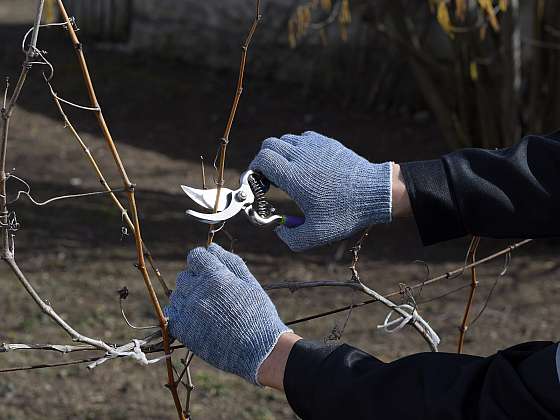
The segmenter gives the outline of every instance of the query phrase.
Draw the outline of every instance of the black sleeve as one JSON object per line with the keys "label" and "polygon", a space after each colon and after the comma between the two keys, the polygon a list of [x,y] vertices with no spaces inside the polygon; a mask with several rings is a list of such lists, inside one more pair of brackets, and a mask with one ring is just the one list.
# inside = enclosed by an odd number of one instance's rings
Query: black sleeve
{"label": "black sleeve", "polygon": [[528,136],[513,147],[499,150],[467,149],[449,154],[438,160],[413,162],[400,164],[421,238],[426,245],[470,234],[498,238],[531,238],[560,236],[560,145],[560,131],[547,136]]}
{"label": "black sleeve", "polygon": [[521,420],[560,419],[560,384],[555,365],[558,345],[550,342],[535,342],[518,345],[486,358],[473,356],[441,353],[420,353],[389,363],[384,363],[374,357],[347,345],[331,346],[301,340],[296,343],[289,356],[284,377],[284,385],[287,398],[294,411],[303,419],[356,419],[393,420],[397,419],[416,420],[460,420],[464,419],[491,420]]}

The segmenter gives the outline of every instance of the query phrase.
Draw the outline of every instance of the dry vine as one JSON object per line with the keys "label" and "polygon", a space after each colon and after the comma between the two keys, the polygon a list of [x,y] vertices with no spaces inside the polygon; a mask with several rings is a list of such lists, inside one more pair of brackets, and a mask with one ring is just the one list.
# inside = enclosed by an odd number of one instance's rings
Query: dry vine
{"label": "dry vine", "polygon": [[[69,16],[62,0],[55,0],[63,22],[43,25],[41,21],[46,0],[39,0],[33,27],[25,36],[23,43],[26,56],[20,76],[11,95],[9,95],[10,84],[6,85],[1,113],[2,125],[2,146],[0,158],[0,226],[2,234],[2,257],[15,274],[20,282],[40,308],[71,336],[73,340],[85,344],[81,345],[38,344],[2,344],[0,352],[31,350],[43,350],[64,353],[97,350],[102,350],[106,355],[88,358],[90,369],[113,358],[131,357],[145,364],[164,359],[166,363],[167,375],[166,387],[170,390],[179,419],[190,419],[190,404],[193,387],[190,366],[194,355],[189,351],[181,361],[182,369],[178,373],[171,359],[171,353],[184,346],[172,346],[167,327],[167,322],[146,266],[147,261],[158,280],[167,298],[171,292],[153,258],[152,254],[142,238],[135,193],[135,185],[130,179],[107,124],[98,100],[81,43],[77,35],[78,28],[74,19]],[[14,212],[9,211],[9,205],[25,194],[35,205],[45,205],[56,200],[82,197],[97,194],[107,194],[122,216],[123,222],[134,235],[137,258],[136,266],[141,274],[158,320],[160,331],[140,340],[135,340],[119,346],[90,338],[73,329],[35,290],[15,261],[14,236],[19,226]],[[57,197],[39,204],[30,194],[31,188],[27,181],[5,172],[9,126],[12,114],[30,70],[34,64],[48,66],[48,71],[43,73],[49,92],[66,127],[83,152],[105,191]],[[66,29],[76,53],[84,82],[90,101],[89,106],[78,105],[57,95],[52,83],[55,69],[46,58],[46,52],[37,48],[39,30],[44,27],[62,27]],[[65,105],[94,113],[100,129],[120,175],[123,187],[117,190],[111,186],[97,161],[64,110]],[[219,153],[219,164],[217,184],[218,190],[223,184],[226,148],[241,96],[249,45],[260,19],[260,0],[256,1],[256,17],[243,46],[237,87]],[[11,177],[26,185],[26,190],[18,192],[16,199],[9,202],[7,196],[7,181]],[[126,323],[133,329],[144,329],[153,327],[135,327],[128,320],[124,311],[123,302],[127,293],[121,289],[121,312]],[[181,384],[185,386],[186,392],[185,405],[181,404],[177,387]],[[163,351],[166,357],[148,360],[145,355],[155,351]],[[126,207],[119,199],[115,192],[126,191],[128,201]],[[41,367],[48,367],[79,363],[84,361],[75,361],[49,365],[44,363]],[[19,370],[10,368],[1,371],[6,372]],[[30,35],[29,46],[24,45]],[[213,236],[212,230],[209,235],[209,242]]]}
{"label": "dry vine", "polygon": [[[125,221],[134,234],[137,253],[137,267],[141,273],[159,322],[168,373],[168,387],[171,392],[180,418],[185,419],[177,391],[177,385],[173,375],[173,366],[170,357],[170,340],[167,328],[167,322],[146,268],[145,259],[148,259],[166,294],[170,293],[148,249],[142,239],[133,184],[130,180],[109,130],[97,99],[81,44],[76,34],[75,22],[68,15],[62,0],[56,0],[63,21],[59,24],[43,26],[61,26],[66,28],[75,49],[91,104],[91,107],[78,107],[95,113],[101,130],[121,176],[123,187],[128,197],[128,211],[115,196],[115,190],[109,186],[97,163],[64,112],[61,103],[76,106],[71,102],[64,100],[56,95],[51,87],[50,82],[54,75],[54,68],[45,57],[45,53],[37,48],[38,39],[45,1],[39,0],[33,28],[30,32],[31,36],[29,45],[25,46],[26,36],[23,43],[26,48],[26,57],[17,83],[10,97],[8,84],[6,88],[2,110],[2,144],[0,160],[0,187],[1,191],[0,210],[0,218],[2,234],[2,258],[12,270],[22,285],[39,307],[75,341],[88,345],[88,349],[104,350],[106,356],[90,365],[90,369],[107,360],[125,355],[150,364],[141,349],[143,345],[148,344],[148,340],[134,340],[130,343],[118,347],[86,336],[80,333],[64,320],[36,291],[15,260],[14,236],[17,229],[16,220],[8,209],[7,181],[12,175],[6,173],[6,156],[10,119],[29,72],[34,64],[49,66],[50,73],[44,75],[56,104],[67,125],[87,156],[101,183],[121,212]],[[67,352],[81,350],[87,348],[82,346],[60,346],[56,345],[32,346],[3,345],[3,351],[25,348],[30,349],[53,350]],[[21,195],[21,190],[16,199]]]}
{"label": "dry vine", "polygon": [[[463,352],[465,336],[467,331],[470,312],[474,299],[475,291],[478,286],[477,269],[475,265],[471,269],[471,284],[470,291],[461,325],[459,329],[458,352],[459,354]],[[476,254],[480,241],[480,237],[474,236],[471,241],[467,254],[466,261],[476,262]]]}
{"label": "dry vine", "polygon": [[[483,258],[463,265],[455,269],[408,287],[410,291],[418,290],[431,285],[447,280],[458,278],[466,272],[501,257],[506,256],[506,262],[500,276],[504,275],[511,259],[511,253],[516,250],[531,243],[533,239],[528,239],[516,243]],[[304,282],[273,283],[262,286],[266,290],[275,290],[284,289],[293,292],[302,289],[321,287],[348,287],[349,281],[308,281]],[[347,311],[363,307],[380,301],[377,297],[360,302],[323,312],[286,322],[287,325],[295,325]],[[99,357],[89,358],[65,362],[0,369],[0,373],[59,367],[78,364],[95,362]],[[472,282],[470,282],[434,298],[428,299],[419,303],[425,303],[445,297],[471,286]],[[148,354],[162,351],[159,344],[148,344],[143,347],[145,353]],[[385,299],[395,298],[403,294],[404,290],[400,289],[383,295]],[[13,344],[14,349],[0,347],[0,352],[14,350],[26,350],[26,345]],[[470,325],[474,324],[481,315],[488,304],[488,299]],[[184,345],[172,345],[171,350],[182,349]],[[488,296],[489,298],[495,287],[495,282]],[[36,345],[47,347],[51,350],[52,345]],[[82,351],[81,347],[69,351]]]}
{"label": "dry vine", "polygon": [[[190,351],[180,360],[182,367],[179,372],[172,363],[172,352],[185,346],[171,344],[167,322],[146,266],[146,259],[157,278],[165,295],[169,296],[171,292],[142,237],[135,194],[135,185],[130,179],[106,122],[94,88],[82,46],[77,36],[75,22],[68,14],[62,0],[56,0],[63,22],[52,25],[41,25],[41,21],[45,0],[39,0],[33,28],[28,34],[32,36],[25,50],[25,58],[20,75],[10,96],[9,92],[10,86],[6,85],[1,113],[0,182],[0,229],[2,237],[1,256],[35,303],[79,345],[39,344],[1,344],[0,352],[37,350],[67,353],[96,350],[103,351],[103,355],[68,362],[2,369],[0,373],[87,363],[91,369],[114,358],[131,357],[145,364],[164,359],[166,364],[167,376],[166,387],[170,390],[179,419],[190,419],[190,404],[193,385],[190,368],[194,355]],[[134,235],[138,269],[144,282],[159,324],[159,331],[141,339],[135,339],[119,346],[91,338],[77,331],[60,316],[36,291],[16,262],[14,239],[18,226],[15,213],[10,211],[7,190],[7,181],[12,178],[24,181],[6,172],[6,157],[10,120],[30,70],[35,64],[48,66],[50,73],[44,75],[48,89],[64,123],[81,149],[105,191],[56,198],[61,199],[102,193],[107,194],[122,216],[123,220]],[[475,237],[471,243],[465,264],[457,269],[426,280],[405,290],[410,301],[406,304],[397,305],[389,299],[406,293],[401,290],[383,295],[368,287],[361,279],[358,269],[359,253],[370,229],[367,229],[352,249],[351,279],[344,281],[291,282],[265,285],[265,290],[286,289],[293,291],[305,288],[326,287],[344,287],[363,293],[371,299],[286,323],[292,325],[360,307],[376,302],[380,302],[401,318],[391,322],[388,316],[383,327],[411,325],[425,340],[433,351],[437,351],[437,337],[417,312],[417,306],[411,291],[461,275],[467,270],[471,270],[470,292],[460,330],[458,352],[462,352],[478,280],[475,272],[478,266],[504,255],[509,256],[512,251],[532,241],[526,240],[512,245],[483,259],[476,260],[476,252],[480,239]],[[66,29],[76,53],[90,101],[90,106],[80,106],[58,96],[52,84],[54,69],[45,57],[45,53],[36,47],[41,26],[60,26]],[[99,164],[64,111],[64,105],[73,106],[94,113],[106,143],[121,177],[123,189],[115,189],[107,181]],[[242,93],[249,47],[260,20],[260,0],[256,0],[255,17],[243,44],[236,90],[225,129],[215,161],[217,194],[214,211],[218,209],[220,192],[223,185],[227,147]],[[116,195],[116,191],[126,191],[128,201],[126,207]],[[182,384],[186,390],[185,405],[180,402],[178,388]],[[164,352],[165,357],[148,360],[146,354]],[[208,234],[207,243],[211,243],[217,230],[211,227]],[[122,302],[126,297],[121,295],[121,310],[125,321],[133,328],[137,328],[127,321]],[[470,325],[476,321],[485,309],[485,305]],[[29,191],[19,191],[16,201],[22,193],[30,196]],[[464,286],[449,293],[462,290]]]}
{"label": "dry vine", "polygon": [[[504,275],[510,260],[512,252],[532,242],[532,239],[528,239],[515,243],[501,250],[481,259],[477,260],[472,259],[471,263],[466,259],[464,264],[460,267],[442,274],[425,280],[412,286],[407,287],[411,290],[417,290],[445,280],[456,278],[464,274],[466,270],[472,270],[482,265],[495,260],[505,255],[507,260],[504,269],[500,275]],[[271,290],[286,289],[292,292],[303,289],[322,287],[344,287],[348,288],[359,289],[352,281],[307,281],[305,282],[292,282],[274,283],[263,286],[266,290]],[[328,316],[362,307],[375,303],[383,301],[375,297],[364,301],[341,307],[289,321],[285,324],[290,325],[294,325],[310,321]],[[460,291],[473,285],[473,279],[470,283],[459,287],[437,298],[441,298]],[[381,296],[386,299],[390,299],[403,294],[401,289]],[[471,324],[471,325],[478,319],[485,307],[483,308]],[[471,255],[472,245],[469,249],[468,255]],[[472,306],[472,300],[467,306]],[[362,237],[358,242],[361,243]]]}
{"label": "dry vine", "polygon": [[[215,183],[217,187],[215,205],[213,211],[217,212],[219,204],[221,188],[224,186],[224,178],[225,164],[227,148],[232,127],[236,116],[239,103],[243,91],[244,83],[245,69],[247,60],[248,52],[253,36],[261,19],[260,6],[260,0],[256,0],[255,16],[253,22],[246,38],[242,46],[242,52],[236,89],[231,108],[224,132],[223,136],[220,140],[220,145],[218,153],[214,161],[214,165],[216,170],[217,176]],[[214,238],[216,231],[211,224],[208,234],[207,245],[211,244]],[[220,162],[216,168],[216,161]],[[204,171],[203,176],[204,179]]]}

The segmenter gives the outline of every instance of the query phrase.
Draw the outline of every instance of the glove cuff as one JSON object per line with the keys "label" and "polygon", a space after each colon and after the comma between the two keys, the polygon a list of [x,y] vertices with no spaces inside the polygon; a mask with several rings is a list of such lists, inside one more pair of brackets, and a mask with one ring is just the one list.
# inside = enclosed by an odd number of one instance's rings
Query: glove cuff
{"label": "glove cuff", "polygon": [[392,174],[393,162],[386,162],[379,164],[370,164],[359,167],[354,174],[353,181],[352,190],[356,196],[356,213],[360,220],[360,227],[364,227],[373,224],[377,224],[390,223],[392,219]]}

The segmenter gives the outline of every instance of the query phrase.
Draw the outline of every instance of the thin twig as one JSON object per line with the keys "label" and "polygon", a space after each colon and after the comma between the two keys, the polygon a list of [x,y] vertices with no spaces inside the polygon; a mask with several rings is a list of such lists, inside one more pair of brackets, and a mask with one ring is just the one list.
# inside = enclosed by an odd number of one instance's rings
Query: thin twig
{"label": "thin twig", "polygon": [[185,359],[184,360],[184,369],[186,373],[186,383],[183,383],[186,389],[185,404],[184,412],[188,420],[191,419],[191,411],[190,409],[192,393],[195,387],[194,386],[191,373],[190,366],[193,359],[194,355],[191,351],[188,351]]}
{"label": "thin twig", "polygon": [[[511,245],[506,248],[477,261],[474,263],[468,264],[447,272],[443,274],[417,284],[411,287],[413,290],[439,282],[443,280],[454,278],[464,272],[464,271],[491,261],[499,257],[509,253],[532,242],[532,239],[527,239]],[[362,307],[379,301],[376,299],[370,299],[358,303],[315,314],[287,322],[286,325],[293,325],[321,318],[348,310],[352,308]],[[295,286],[299,289],[304,288],[307,282],[302,282],[298,283],[287,283],[285,288],[289,289]],[[385,295],[386,299],[399,295],[401,291],[395,291]],[[312,287],[318,287],[316,285]]]}
{"label": "thin twig", "polygon": [[95,362],[93,361],[99,360],[99,357],[90,357],[92,358],[83,359],[72,361],[67,362],[47,363],[40,364],[36,365],[15,367],[11,368],[6,368],[0,369],[0,373],[10,373],[22,371],[51,368],[55,368],[74,365]]}
{"label": "thin twig", "polygon": [[[159,322],[163,338],[163,344],[166,356],[170,354],[170,341],[167,320],[164,315],[156,293],[145,265],[145,257],[135,194],[135,186],[129,178],[109,129],[98,101],[82,47],[62,0],[56,0],[63,19],[67,22],[67,29],[76,52],[90,100],[92,108],[99,108],[95,112],[98,122],[114,161],[121,176],[124,187],[127,191],[130,212],[133,225],[138,263],[137,267],[141,274]],[[166,363],[168,378],[167,386],[172,395],[179,419],[185,420],[181,404],[175,384],[172,361],[167,357]]]}
{"label": "thin twig", "polygon": [[323,281],[319,280],[317,281],[295,282],[284,282],[274,283],[263,285],[263,290],[270,290],[287,289],[293,292],[302,289],[325,287],[344,287],[359,290],[360,288],[358,283],[351,281],[329,281],[331,280]]}
{"label": "thin twig", "polygon": [[66,354],[74,352],[89,351],[99,351],[102,349],[89,345],[68,345],[46,344],[30,344],[8,343],[2,343],[0,346],[0,353],[24,350],[43,350],[52,351],[60,353]]}
{"label": "thin twig", "polygon": [[102,341],[91,338],[81,334],[66,322],[52,307],[41,298],[17,264],[14,257],[14,250],[11,245],[9,229],[10,229],[6,182],[8,178],[5,170],[6,166],[6,155],[8,139],[8,130],[10,119],[32,64],[35,54],[39,30],[45,0],[39,0],[34,21],[34,26],[30,43],[20,76],[8,103],[2,110],[2,145],[0,151],[0,222],[2,233],[2,258],[14,273],[21,284],[39,307],[46,314],[77,342],[81,342],[110,353],[114,351],[112,347]]}
{"label": "thin twig", "polygon": [[20,200],[21,195],[26,195],[33,205],[40,206],[45,206],[54,202],[69,199],[81,198],[108,194],[118,192],[122,192],[125,190],[121,188],[108,191],[97,191],[82,193],[73,194],[69,194],[53,197],[44,201],[37,201],[31,194],[31,187],[29,183],[23,179],[15,175],[8,173],[6,179],[14,178],[21,183],[26,186],[26,191],[22,190],[18,191],[16,197],[8,202],[8,204],[12,204]]}
{"label": "thin twig", "polygon": [[502,277],[506,274],[508,269],[511,262],[511,253],[507,253],[503,269],[496,278],[494,283],[491,288],[483,305],[479,312],[471,322],[469,327],[472,327],[480,318],[483,314],[487,307],[491,299],[501,277]]}
{"label": "thin twig", "polygon": [[[256,0],[256,5],[255,16],[253,22],[246,38],[242,46],[242,51],[238,77],[236,90],[230,112],[221,142],[218,154],[218,161],[216,187],[217,185],[216,199],[213,211],[215,214],[218,210],[221,190],[224,184],[224,176],[226,153],[232,127],[236,116],[239,103],[243,91],[244,83],[244,78],[249,46],[250,46],[252,39],[261,18],[260,7],[260,0]],[[207,245],[211,245],[216,231],[212,225],[210,225],[207,241]]]}
{"label": "thin twig", "polygon": [[205,191],[206,187],[207,189],[206,184],[205,168],[204,161],[204,157],[202,156],[200,156],[201,160],[201,171],[202,185],[202,189],[204,189]]}
{"label": "thin twig", "polygon": [[[478,285],[477,272],[477,267],[474,265],[471,269],[471,286],[470,290],[461,325],[460,324],[459,330],[458,349],[457,351],[459,355],[463,352],[465,336],[469,326],[468,324],[470,311],[473,305],[475,292]],[[480,241],[480,237],[476,236],[473,236],[469,248],[468,257],[472,263],[476,263],[476,254]]]}
{"label": "thin twig", "polygon": [[[8,258],[12,257],[10,249],[10,238],[8,230],[4,227],[8,226],[7,191],[6,184],[6,160],[10,120],[15,106],[18,100],[29,72],[31,68],[35,53],[40,24],[42,16],[44,4],[44,0],[38,0],[37,12],[35,16],[31,42],[27,51],[25,60],[17,82],[8,102],[2,108],[0,112],[1,128],[0,167],[0,205],[0,223],[4,228],[2,228],[2,258]],[[7,83],[5,94],[5,99],[8,95],[9,84]]]}
{"label": "thin twig", "polygon": [[5,170],[6,166],[6,155],[8,139],[8,129],[11,116],[20,94],[35,56],[38,34],[45,0],[39,0],[30,44],[26,56],[20,76],[8,103],[1,111],[2,129],[2,145],[0,151],[0,224],[2,232],[2,258],[14,273],[21,284],[39,307],[46,314],[66,332],[75,341],[84,343],[109,353],[114,352],[114,348],[102,341],[94,339],[81,334],[71,326],[46,302],[41,298],[20,268],[16,262],[14,256],[13,242],[10,241],[10,229],[6,182],[8,178]]}
{"label": "thin twig", "polygon": [[[382,295],[364,284],[360,279],[359,271],[357,267],[359,259],[359,255],[364,242],[368,235],[371,227],[368,227],[362,234],[352,249],[352,262],[349,268],[351,272],[351,280],[344,282],[306,282],[295,284],[285,283],[285,287],[290,289],[291,291],[306,287],[322,287],[326,286],[345,287],[359,291],[369,296],[373,297],[376,301],[380,302],[390,310],[405,318],[409,316],[405,309],[391,301],[388,297]],[[426,328],[417,318],[412,318],[410,323],[426,341],[432,351],[437,351],[437,345],[431,337]],[[282,288],[281,284],[271,285],[274,289]],[[271,290],[270,286],[265,286],[265,289]],[[354,303],[348,309],[353,309]]]}
{"label": "thin twig", "polygon": [[[13,257],[4,257],[4,260],[11,269],[24,288],[43,312],[47,315],[57,324],[75,341],[85,343],[105,351],[110,354],[114,353],[114,348],[111,346],[100,340],[94,339],[81,334],[65,321],[53,308],[53,307],[42,299],[20,269]],[[3,230],[7,230],[5,227]]]}
{"label": "thin twig", "polygon": [[124,307],[124,299],[120,298],[122,299],[119,299],[119,304],[121,312],[121,314],[125,322],[131,329],[140,330],[156,329],[160,327],[158,325],[144,326],[136,326],[131,323],[126,315]]}
{"label": "thin twig", "polygon": [[[455,278],[455,276],[474,266],[478,267],[499,257],[507,254],[532,242],[532,238],[513,244],[508,247],[475,262],[471,264],[465,265],[423,282],[417,284],[411,287],[413,290],[439,282],[443,280]],[[378,302],[378,299],[371,299],[362,302],[302,318],[287,322],[286,325],[293,325],[309,321],[345,311],[353,308],[357,308]],[[99,359],[99,357],[94,357],[90,358],[68,362],[55,363],[0,369],[0,373],[59,367],[78,364],[90,363]],[[157,345],[156,347],[143,349],[146,354],[157,353],[163,351]],[[397,296],[401,294],[401,289],[384,295],[385,299]],[[170,346],[170,350],[172,351],[184,348],[184,344]],[[451,293],[456,292],[470,286],[470,282],[450,292]],[[301,283],[295,283],[301,288],[305,288],[306,281]],[[289,289],[288,284],[293,287],[293,283],[287,283],[285,288]],[[437,297],[440,298],[449,294],[449,293]],[[430,302],[429,300],[420,303]],[[347,282],[343,282],[346,286]]]}
{"label": "thin twig", "polygon": [[[68,117],[63,108],[50,82],[46,81],[48,87],[54,102],[64,122],[64,126],[70,131],[73,137],[79,145],[93,169],[102,186],[109,192],[109,196],[114,204],[122,215],[125,222],[130,230],[134,232],[134,225],[126,209],[116,195],[112,193],[113,189],[102,172],[100,166]],[[170,297],[171,291],[167,285],[164,278],[156,264],[150,251],[145,242],[143,240],[143,246],[144,254],[157,278],[166,296]]]}

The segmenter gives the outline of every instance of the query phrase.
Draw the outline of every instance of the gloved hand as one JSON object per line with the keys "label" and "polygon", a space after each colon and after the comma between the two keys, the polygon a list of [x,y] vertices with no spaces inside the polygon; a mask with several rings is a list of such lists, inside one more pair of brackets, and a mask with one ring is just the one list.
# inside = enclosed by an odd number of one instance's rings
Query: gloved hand
{"label": "gloved hand", "polygon": [[391,187],[392,163],[372,164],[337,141],[314,132],[309,131],[300,135],[285,135],[280,138],[269,138],[263,142],[261,150],[250,165],[251,169],[260,172],[274,184],[288,193],[298,205],[305,215],[305,223],[295,228],[280,226],[276,229],[278,236],[294,251],[302,251],[347,237],[370,224],[389,223],[391,219]]}
{"label": "gloved hand", "polygon": [[222,370],[236,374],[257,385],[257,375],[259,367],[273,349],[281,334],[292,331],[280,320],[275,307],[256,279],[252,275],[241,258],[225,250],[218,245],[212,244],[207,248],[195,248],[189,254],[187,260],[187,270],[178,275],[176,287],[170,298],[170,304],[164,308],[164,313],[169,319],[169,332],[205,361]]}

